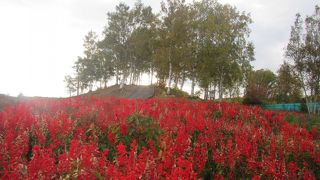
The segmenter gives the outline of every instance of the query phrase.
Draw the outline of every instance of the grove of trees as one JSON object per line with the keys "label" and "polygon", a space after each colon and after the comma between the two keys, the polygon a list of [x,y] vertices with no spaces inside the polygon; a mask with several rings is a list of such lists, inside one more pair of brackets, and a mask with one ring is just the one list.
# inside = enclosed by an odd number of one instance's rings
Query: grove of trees
{"label": "grove of trees", "polygon": [[106,86],[109,79],[115,79],[115,83],[121,86],[126,83],[134,84],[141,78],[142,74],[150,73],[150,84],[153,84],[156,78],[158,84],[166,85],[168,95],[171,88],[182,88],[188,79],[191,83],[191,95],[195,95],[194,88],[197,85],[204,90],[205,100],[218,94],[220,101],[224,95],[231,97],[240,96],[240,89],[246,87],[249,73],[252,69],[250,62],[254,60],[254,48],[252,43],[248,40],[250,32],[249,25],[252,21],[249,15],[244,12],[239,12],[236,8],[229,5],[223,5],[215,0],[204,0],[187,3],[183,0],[167,0],[161,3],[161,11],[157,13],[153,12],[151,7],[145,5],[138,0],[132,8],[122,2],[116,6],[115,11],[107,13],[107,21],[104,31],[102,32],[103,38],[98,39],[97,33],[91,31],[84,37],[84,55],[77,60],[74,65],[74,75],[65,77],[68,90],[72,93],[77,92],[77,95],[86,90],[92,90],[94,85]]}
{"label": "grove of trees", "polygon": [[303,97],[306,103],[319,102],[320,89],[320,7],[315,5],[315,12],[303,20],[300,14],[296,14],[296,19],[292,27],[289,41],[285,51],[286,60],[280,67],[276,76],[272,71],[262,69],[254,71],[250,63],[254,58],[254,45],[248,40],[250,33],[249,25],[252,21],[249,14],[239,11],[233,6],[221,4],[215,0],[204,0],[187,3],[183,0],[167,0],[161,3],[161,8],[160,12],[155,13],[150,6],[145,5],[139,0],[131,7],[123,3],[118,4],[113,12],[108,12],[106,25],[99,40],[97,33],[91,31],[84,37],[84,55],[78,58],[74,65],[74,74],[64,77],[70,94],[74,93],[78,95],[88,90],[92,90],[94,86],[106,87],[108,82],[112,80],[122,88],[125,83],[134,84],[140,81],[142,74],[149,74],[151,84],[156,83],[161,86],[167,87],[167,94],[170,94],[170,88],[177,88],[182,89],[187,80],[191,85],[190,95],[195,95],[195,86],[200,87],[204,95],[204,99],[216,99],[240,97],[244,89],[244,101],[249,104],[301,102]]}

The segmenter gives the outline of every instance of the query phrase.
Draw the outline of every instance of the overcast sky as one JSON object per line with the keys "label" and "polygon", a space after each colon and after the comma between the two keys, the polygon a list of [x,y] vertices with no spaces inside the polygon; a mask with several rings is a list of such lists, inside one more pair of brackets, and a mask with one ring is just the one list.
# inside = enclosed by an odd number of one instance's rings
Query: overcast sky
{"label": "overcast sky", "polygon": [[[62,97],[68,95],[63,81],[65,75],[72,74],[72,66],[78,56],[82,56],[83,50],[83,39],[85,34],[91,30],[101,33],[106,23],[106,12],[114,10],[115,6],[121,1],[118,0],[0,0],[0,94],[8,94],[16,97],[19,93],[29,96],[41,96]],[[250,38],[253,42],[255,46],[255,56],[256,60],[252,63],[256,69],[264,68],[276,72],[283,60],[284,49],[289,39],[290,28],[294,21],[296,13],[301,13],[302,17],[313,14],[315,5],[320,1],[312,0],[218,0],[222,3],[228,3],[237,7],[238,10],[250,13],[254,22],[251,26],[252,33]],[[144,3],[153,7],[154,11],[159,12],[160,1],[152,0],[143,0]],[[132,7],[134,1],[124,0],[123,1]]]}

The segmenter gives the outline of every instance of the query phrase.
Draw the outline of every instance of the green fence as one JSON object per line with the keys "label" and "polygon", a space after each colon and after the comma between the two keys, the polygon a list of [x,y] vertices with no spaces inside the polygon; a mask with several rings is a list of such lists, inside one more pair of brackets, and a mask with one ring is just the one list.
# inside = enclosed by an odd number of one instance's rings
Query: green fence
{"label": "green fence", "polygon": [[301,111],[301,103],[292,103],[290,104],[265,104],[260,106],[263,108],[273,110],[279,110],[294,111]]}
{"label": "green fence", "polygon": [[[273,110],[278,110],[295,111],[301,111],[302,109],[302,104],[300,103],[291,103],[289,104],[265,104],[260,106],[263,108]],[[310,110],[310,111],[315,113],[320,111],[320,104],[319,102],[317,103],[307,103],[307,105]]]}

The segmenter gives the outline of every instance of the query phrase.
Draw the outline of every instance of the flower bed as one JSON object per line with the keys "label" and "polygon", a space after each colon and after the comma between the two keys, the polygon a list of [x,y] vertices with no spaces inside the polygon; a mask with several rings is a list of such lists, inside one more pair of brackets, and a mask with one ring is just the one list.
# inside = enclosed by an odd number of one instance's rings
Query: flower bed
{"label": "flower bed", "polygon": [[258,107],[249,107],[236,104],[224,103],[217,103],[206,101],[190,101],[179,99],[159,99],[137,100],[89,97],[91,98],[72,98],[56,100],[50,100],[42,99],[29,101],[4,108],[0,115],[0,178],[7,179],[58,179],[63,178],[96,179],[194,179],[202,178],[213,179],[227,178],[232,179],[246,178],[263,179],[314,179],[320,176],[320,158],[319,133],[315,128],[309,131],[296,125],[292,125],[285,121],[286,112],[262,110]]}

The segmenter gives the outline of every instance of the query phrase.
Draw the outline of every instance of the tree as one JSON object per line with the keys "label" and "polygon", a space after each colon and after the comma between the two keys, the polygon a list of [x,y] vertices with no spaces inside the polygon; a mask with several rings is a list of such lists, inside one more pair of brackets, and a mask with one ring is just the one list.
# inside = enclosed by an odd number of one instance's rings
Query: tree
{"label": "tree", "polygon": [[94,85],[98,82],[100,82],[100,88],[103,81],[106,86],[107,81],[113,74],[113,70],[111,62],[110,57],[107,52],[104,52],[100,47],[100,42],[98,41],[98,37],[96,33],[90,30],[85,36],[84,41],[84,56],[78,58],[73,67],[75,71],[75,77],[66,76],[65,81],[67,83],[67,87],[71,90],[69,86],[74,86],[75,90],[76,90],[78,95],[88,88],[91,91]]}
{"label": "tree", "polygon": [[251,22],[250,16],[244,13],[239,13],[235,8],[228,5],[221,5],[215,1],[203,0],[196,4],[196,7],[200,13],[200,18],[198,18],[199,30],[200,45],[198,58],[200,62],[198,78],[200,85],[205,90],[205,100],[208,96],[208,91],[210,91],[210,87],[218,88],[219,92],[219,99],[222,100],[223,95],[225,92],[225,87],[233,87],[237,84],[241,85],[245,78],[243,76],[248,69],[251,69],[250,61],[254,60],[253,44],[247,41],[250,31],[248,26]]}
{"label": "tree", "polygon": [[112,56],[112,54],[110,51],[110,49],[105,49],[101,48],[101,42],[98,42],[98,46],[97,59],[98,59],[97,66],[97,74],[99,74],[100,75],[96,77],[99,79],[95,79],[100,81],[100,89],[101,87],[101,82],[103,83],[105,88],[107,87],[107,83],[110,78],[115,75],[114,70],[114,64]]}
{"label": "tree", "polygon": [[278,71],[278,74],[275,87],[275,99],[277,103],[287,103],[298,102],[301,100],[302,96],[301,88],[301,84],[297,76],[293,73],[292,66],[286,62],[283,63]]}
{"label": "tree", "polygon": [[[314,14],[312,16],[308,16],[304,22],[301,18],[300,14],[296,14],[296,19],[293,26],[291,28],[291,32],[289,42],[287,46],[285,56],[289,59],[293,61],[293,67],[294,71],[299,79],[301,83],[305,98],[307,103],[317,102],[319,98],[320,88],[320,10],[319,6],[316,6]],[[311,111],[315,112],[315,109],[310,109],[308,105],[308,111],[311,112]],[[305,24],[305,30],[303,30],[303,24]]]}
{"label": "tree", "polygon": [[85,36],[83,45],[85,49],[84,52],[84,57],[78,57],[75,67],[78,79],[81,83],[80,82],[81,87],[79,87],[83,90],[87,88],[89,88],[89,90],[92,90],[94,82],[95,82],[101,79],[101,71],[99,71],[100,67],[100,61],[98,52],[99,52],[97,44],[98,40],[97,39],[97,35],[94,31],[89,31],[87,35]]}
{"label": "tree", "polygon": [[[305,54],[305,62],[306,66],[305,71],[308,74],[306,82],[308,88],[310,92],[309,101],[312,103],[318,102],[320,99],[320,7],[316,5],[314,14],[312,16],[308,16],[305,20],[305,46],[304,50]],[[320,109],[316,109],[317,107],[315,106],[311,106],[313,107],[309,107],[309,111],[320,114]]]}
{"label": "tree", "polygon": [[166,3],[162,3],[161,6],[162,22],[158,32],[159,32],[159,45],[155,52],[156,56],[157,76],[160,80],[164,79],[168,79],[168,85],[167,94],[170,94],[170,89],[173,80],[177,86],[177,84],[182,71],[185,65],[183,60],[188,58],[188,55],[186,51],[188,44],[190,44],[188,40],[189,29],[188,28],[188,21],[186,19],[188,16],[189,7],[184,0],[167,0]]}
{"label": "tree", "polygon": [[[153,75],[153,69],[154,65],[153,58],[154,46],[156,35],[156,30],[158,22],[157,15],[153,14],[151,6],[145,6],[139,1],[137,1],[134,7],[131,12],[132,22],[132,31],[130,37],[128,41],[130,48],[130,54],[131,56],[129,64],[130,66],[130,83],[134,84],[134,82],[139,80],[142,73],[146,73],[151,72]],[[152,82],[152,77],[151,80]]]}
{"label": "tree", "polygon": [[274,95],[274,87],[276,80],[276,76],[272,71],[268,70],[260,69],[261,70],[254,71],[250,74],[248,84],[245,91],[244,103],[247,104],[261,104],[266,103],[272,101],[272,99]]}
{"label": "tree", "polygon": [[123,2],[116,6],[116,11],[108,14],[108,23],[103,33],[105,37],[101,43],[101,48],[108,53],[109,58],[113,63],[115,69],[116,85],[121,75],[121,82],[120,86],[122,87],[128,77],[131,83],[133,83],[139,79],[142,73],[147,72],[153,69],[153,45],[155,38],[155,31],[157,24],[157,16],[152,13],[152,8],[149,6],[144,6],[141,1],[137,1],[132,9]]}
{"label": "tree", "polygon": [[116,83],[117,85],[121,75],[121,88],[125,82],[125,80],[128,76],[129,72],[129,56],[130,48],[129,50],[128,40],[130,36],[130,24],[132,23],[132,19],[130,16],[130,10],[129,12],[130,7],[123,3],[116,6],[116,12],[110,12],[107,14],[108,18],[108,24],[105,29],[103,33],[105,37],[101,44],[103,49],[107,49],[104,51],[109,51],[115,68]]}
{"label": "tree", "polygon": [[72,95],[72,93],[76,92],[77,88],[76,82],[74,78],[73,79],[70,75],[66,75],[68,76],[65,76],[64,83],[65,81],[67,89],[69,93],[70,98]]}
{"label": "tree", "polygon": [[191,22],[190,23],[190,52],[189,50],[190,54],[187,64],[186,69],[187,67],[187,76],[191,81],[191,93],[190,91],[191,96],[194,96],[194,90],[196,83],[196,82],[198,75],[197,69],[199,68],[200,63],[199,59],[200,51],[200,41],[201,43],[200,34],[200,25],[201,13],[203,13],[199,10],[197,2],[196,4],[195,2],[191,7],[190,9],[189,18]]}

